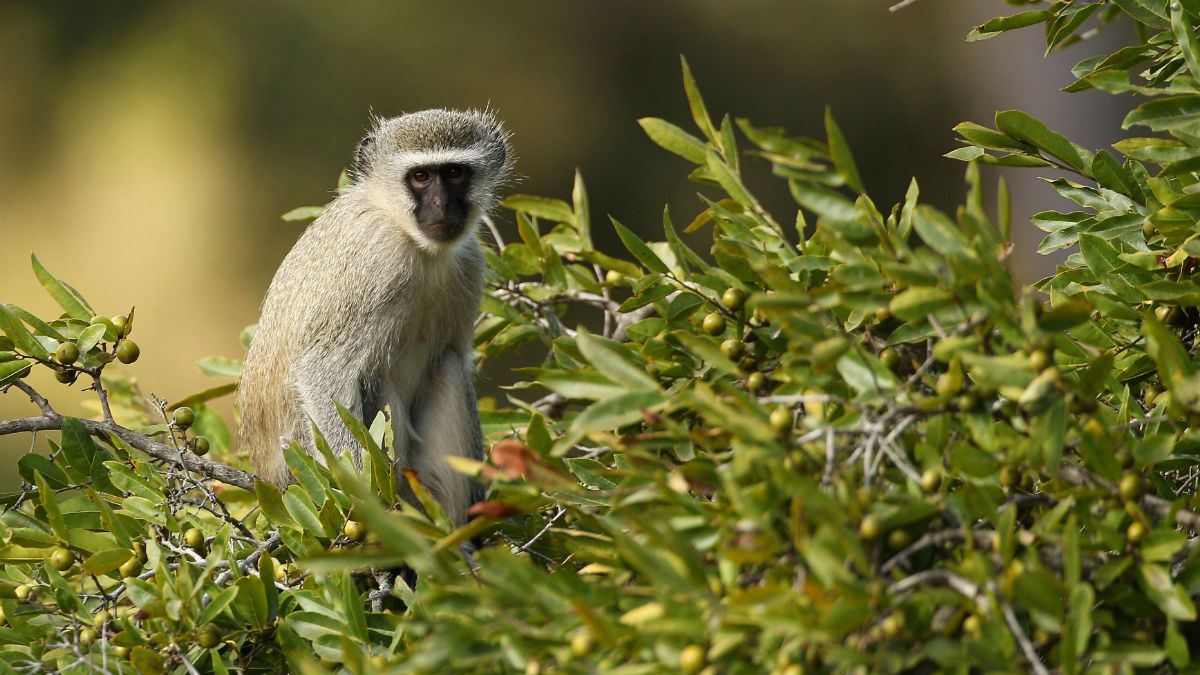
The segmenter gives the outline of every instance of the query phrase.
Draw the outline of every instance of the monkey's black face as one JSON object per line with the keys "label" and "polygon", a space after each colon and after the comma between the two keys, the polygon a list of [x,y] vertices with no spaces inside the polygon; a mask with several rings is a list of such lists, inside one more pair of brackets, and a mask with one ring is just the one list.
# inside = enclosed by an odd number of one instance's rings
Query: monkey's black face
{"label": "monkey's black face", "polygon": [[415,212],[417,224],[423,234],[433,240],[443,243],[453,241],[461,235],[467,223],[470,207],[469,195],[471,178],[470,166],[456,163],[439,164],[412,168],[406,176],[406,183],[416,205]]}

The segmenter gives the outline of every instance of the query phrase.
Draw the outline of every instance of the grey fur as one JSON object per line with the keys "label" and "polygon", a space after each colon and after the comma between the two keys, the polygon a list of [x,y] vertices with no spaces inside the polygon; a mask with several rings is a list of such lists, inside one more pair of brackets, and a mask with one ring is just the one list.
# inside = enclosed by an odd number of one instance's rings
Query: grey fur
{"label": "grey fur", "polygon": [[[317,459],[310,423],[315,423],[335,451],[350,449],[357,458],[358,446],[336,412],[334,400],[370,423],[374,412],[391,405],[399,466],[414,469],[455,523],[465,522],[467,506],[479,496],[474,482],[450,469],[441,457],[451,453],[481,460],[483,451],[472,379],[473,328],[481,296],[485,264],[477,234],[479,218],[494,206],[495,192],[510,172],[511,158],[507,133],[489,112],[432,110],[379,120],[355,153],[354,180],[305,231],[283,261],[267,292],[258,329],[247,357],[238,397],[241,448],[249,453],[260,476],[282,487],[291,480],[280,448],[294,440]],[[424,238],[413,221],[413,202],[403,180],[408,169],[433,157],[471,165],[471,224],[456,241],[441,243]]]}

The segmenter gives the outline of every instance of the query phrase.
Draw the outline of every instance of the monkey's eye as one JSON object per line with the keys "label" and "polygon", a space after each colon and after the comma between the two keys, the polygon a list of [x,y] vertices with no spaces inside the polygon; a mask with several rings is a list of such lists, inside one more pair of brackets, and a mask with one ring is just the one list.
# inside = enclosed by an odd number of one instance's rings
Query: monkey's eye
{"label": "monkey's eye", "polygon": [[428,171],[421,169],[413,170],[409,175],[409,180],[412,185],[417,188],[423,188],[428,186],[432,178]]}
{"label": "monkey's eye", "polygon": [[447,181],[454,184],[459,184],[463,182],[467,175],[467,170],[465,166],[460,164],[448,164],[443,168],[443,173]]}

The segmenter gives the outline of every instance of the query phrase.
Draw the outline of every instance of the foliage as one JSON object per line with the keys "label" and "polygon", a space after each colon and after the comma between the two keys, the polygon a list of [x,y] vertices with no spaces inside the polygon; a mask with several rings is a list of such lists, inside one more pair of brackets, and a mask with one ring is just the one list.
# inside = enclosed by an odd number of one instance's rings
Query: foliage
{"label": "foliage", "polygon": [[[612,220],[627,258],[597,251],[585,183],[577,176],[571,200],[510,196],[520,242],[496,242],[476,344],[480,360],[507,358],[519,345],[542,356],[535,366],[516,369],[507,399],[482,406],[491,461],[456,465],[491,484],[470,525],[452,531],[415,476],[407,475],[424,508],[398,502],[382,417],[369,428],[346,415],[367,453],[362,472],[327,451],[324,464],[290,450],[295,483],[282,493],[232,468],[195,456],[201,446],[232,462],[228,430],[206,402],[233,389],[231,381],[177,402],[146,401],[131,381],[109,372],[133,323],[98,318],[79,294],[34,262],[35,272],[66,314],[46,322],[12,305],[0,306],[0,385],[22,390],[42,407],[42,416],[0,423],[0,433],[62,428],[49,458],[28,454],[17,465],[26,485],[0,516],[0,661],[23,671],[206,672],[346,669],[352,672],[758,673],[951,671],[1132,672],[1156,668],[1193,672],[1200,566],[1194,545],[1200,378],[1196,373],[1200,186],[1200,3],[1152,0],[1060,1],[987,22],[970,39],[1044,23],[1050,49],[1065,47],[1128,15],[1139,28],[1138,44],[1080,62],[1070,89],[1142,94],[1124,124],[1163,132],[1092,153],[1017,110],[997,113],[994,129],[967,122],[956,128],[966,145],[949,154],[968,163],[966,203],[950,216],[920,202],[915,181],[904,202],[882,213],[868,196],[844,135],[829,114],[824,142],[710,115],[685,64],[684,81],[695,133],[661,119],[640,120],[650,139],[694,165],[689,178],[703,186],[702,210],[680,228],[663,212],[663,241],[648,241]],[[1038,251],[1073,251],[1053,275],[1026,289],[1011,277],[1007,191],[1001,181],[992,216],[979,178],[981,164],[1037,167],[1077,210],[1036,214],[1032,223],[1048,233]],[[60,417],[21,377],[34,364],[93,381],[99,422]],[[801,208],[784,220],[770,213],[743,182],[741,162],[766,160]],[[240,371],[234,359],[209,359],[200,368],[229,381]],[[472,555],[461,545],[479,535],[488,543]]]}

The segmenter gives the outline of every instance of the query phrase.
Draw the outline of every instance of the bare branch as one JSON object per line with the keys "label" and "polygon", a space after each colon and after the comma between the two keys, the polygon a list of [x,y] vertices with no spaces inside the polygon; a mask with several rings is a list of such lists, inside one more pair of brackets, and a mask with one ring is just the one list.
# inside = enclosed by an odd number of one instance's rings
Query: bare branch
{"label": "bare branch", "polygon": [[[228,465],[188,453],[180,454],[172,447],[154,440],[146,436],[112,423],[81,419],[81,423],[89,434],[102,438],[113,435],[131,446],[159,460],[182,465],[186,470],[195,472],[230,485],[253,491],[256,477],[252,474]],[[0,436],[18,433],[61,430],[65,417],[51,411],[41,416],[0,421]]]}

